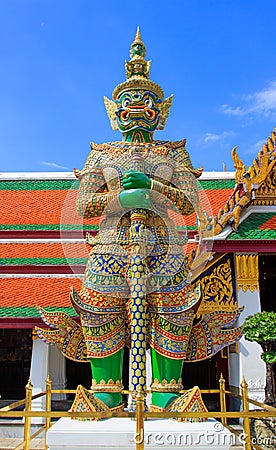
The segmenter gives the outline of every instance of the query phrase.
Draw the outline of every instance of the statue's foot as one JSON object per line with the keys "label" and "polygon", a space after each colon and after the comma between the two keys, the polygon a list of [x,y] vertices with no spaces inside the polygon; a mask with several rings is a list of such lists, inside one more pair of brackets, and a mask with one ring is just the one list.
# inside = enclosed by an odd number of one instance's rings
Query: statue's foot
{"label": "statue's foot", "polygon": [[122,395],[119,393],[96,393],[95,392],[94,397],[98,399],[102,402],[110,409],[117,408],[117,407],[122,405]]}
{"label": "statue's foot", "polygon": [[176,400],[179,398],[179,394],[168,392],[153,392],[152,395],[152,403],[151,408],[152,406],[162,409],[160,410],[164,410],[168,407]]}
{"label": "statue's foot", "polygon": [[[122,402],[121,394],[115,393],[112,394],[108,393],[99,393],[95,394],[87,389],[80,385],[77,388],[75,398],[70,410],[72,412],[84,412],[99,413],[99,417],[90,417],[84,418],[71,416],[72,419],[81,420],[99,420],[109,416],[105,413],[119,412],[124,410],[124,406]],[[108,403],[106,405],[105,401]]]}
{"label": "statue's foot", "polygon": [[[203,401],[201,395],[200,390],[196,385],[195,387],[187,391],[180,396],[176,394],[164,393],[153,393],[152,405],[150,407],[150,412],[183,412],[181,413],[190,412],[208,412],[208,411]],[[175,420],[186,422],[201,422],[207,419],[201,418],[187,418],[183,417],[177,418]],[[163,406],[165,405],[166,394],[167,396],[167,406]],[[174,399],[172,398],[173,394],[176,398]],[[159,395],[163,395],[159,399]]]}

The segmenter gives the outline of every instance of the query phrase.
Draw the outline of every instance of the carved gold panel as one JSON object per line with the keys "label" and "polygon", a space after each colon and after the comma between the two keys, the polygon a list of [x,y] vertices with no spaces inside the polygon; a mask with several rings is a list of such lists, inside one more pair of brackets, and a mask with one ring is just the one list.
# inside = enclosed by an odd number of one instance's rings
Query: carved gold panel
{"label": "carved gold panel", "polygon": [[237,280],[238,292],[242,289],[245,293],[249,289],[252,293],[255,290],[259,291],[259,281],[258,258],[258,254],[236,254],[235,257]]}
{"label": "carved gold panel", "polygon": [[209,270],[193,285],[196,286],[200,285],[203,299],[197,312],[198,316],[219,310],[230,311],[235,310],[237,306],[236,300],[234,294],[234,283],[230,258],[221,262],[220,262],[210,270]]}

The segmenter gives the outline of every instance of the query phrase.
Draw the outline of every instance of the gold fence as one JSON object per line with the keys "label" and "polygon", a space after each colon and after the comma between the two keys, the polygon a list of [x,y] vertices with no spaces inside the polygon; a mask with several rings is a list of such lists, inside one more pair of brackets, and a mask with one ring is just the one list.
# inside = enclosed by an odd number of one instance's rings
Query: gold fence
{"label": "gold fence", "polygon": [[[52,394],[74,394],[77,390],[52,390],[52,382],[49,376],[46,381],[46,390],[36,395],[32,395],[33,388],[30,378],[26,386],[26,395],[25,399],[18,401],[0,409],[0,417],[13,418],[20,418],[24,419],[24,441],[13,450],[30,450],[31,441],[43,432],[45,432],[45,449],[47,449],[46,438],[46,433],[52,425],[51,419],[55,419],[63,417],[77,417],[81,419],[90,418],[104,419],[114,417],[126,418],[127,417],[136,420],[136,437],[135,450],[144,450],[145,445],[144,436],[144,420],[150,418],[179,418],[206,419],[213,418],[220,419],[221,423],[235,435],[239,437],[243,436],[244,448],[247,450],[255,449],[262,450],[262,447],[252,442],[250,428],[250,420],[256,418],[261,418],[276,417],[276,408],[256,401],[248,398],[248,386],[244,378],[242,379],[240,395],[231,392],[225,389],[225,381],[221,375],[219,382],[219,389],[201,390],[201,394],[215,394],[219,395],[220,411],[210,412],[189,412],[182,413],[170,412],[145,412],[144,401],[144,392],[138,391],[136,398],[136,412],[97,412],[93,413],[89,412],[77,412],[51,411],[51,398]],[[242,407],[242,411],[227,411],[226,402],[227,395],[241,400]],[[32,411],[32,400],[36,399],[46,395],[45,411]],[[31,418],[45,418],[45,424],[36,431],[35,433],[31,434]],[[228,424],[228,419],[243,419],[243,429],[239,431]],[[263,409],[254,411],[249,411],[249,403]],[[17,407],[25,405],[25,411],[14,411]],[[122,391],[126,394],[130,394],[130,391]]]}

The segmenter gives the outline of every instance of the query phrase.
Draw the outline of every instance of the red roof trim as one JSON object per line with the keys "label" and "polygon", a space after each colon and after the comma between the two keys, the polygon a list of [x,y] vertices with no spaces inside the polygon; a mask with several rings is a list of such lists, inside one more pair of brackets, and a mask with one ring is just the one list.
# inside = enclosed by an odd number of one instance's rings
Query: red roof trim
{"label": "red roof trim", "polygon": [[61,232],[58,230],[2,230],[0,232],[0,239],[62,239],[78,239],[85,238],[87,232],[94,236],[97,234],[97,230],[77,231],[63,231]]}
{"label": "red roof trim", "polygon": [[0,318],[0,329],[14,329],[18,328],[23,329],[21,328],[27,329],[31,329],[35,326],[40,326],[38,327],[46,328],[46,326],[42,319],[38,317],[36,318],[23,318],[10,317],[6,318]]}
{"label": "red roof trim", "polygon": [[[25,329],[32,329],[35,327],[33,326],[38,326],[42,328],[50,328],[45,324],[40,317],[24,318],[9,317],[7,318],[0,318],[0,329],[18,329],[16,328]],[[77,317],[72,317],[72,319],[77,320]]]}
{"label": "red roof trim", "polygon": [[83,274],[85,270],[85,265],[76,265],[72,266],[66,265],[42,265],[44,266],[38,265],[21,265],[19,266],[12,265],[8,266],[0,266],[0,274],[33,274],[37,275],[42,274],[49,274],[47,275],[54,274]]}
{"label": "red roof trim", "polygon": [[214,240],[213,243],[212,251],[217,253],[234,252],[257,252],[276,253],[276,241],[267,239],[268,240],[262,240],[248,239],[246,240]]}
{"label": "red roof trim", "polygon": [[[73,231],[62,231],[62,232],[55,230],[0,230],[0,239],[81,239],[81,238],[85,239],[87,232],[94,237],[98,232],[97,230]],[[198,230],[188,230],[188,235],[189,239],[193,239],[196,234],[198,234]],[[178,230],[179,233],[183,235],[184,231]]]}

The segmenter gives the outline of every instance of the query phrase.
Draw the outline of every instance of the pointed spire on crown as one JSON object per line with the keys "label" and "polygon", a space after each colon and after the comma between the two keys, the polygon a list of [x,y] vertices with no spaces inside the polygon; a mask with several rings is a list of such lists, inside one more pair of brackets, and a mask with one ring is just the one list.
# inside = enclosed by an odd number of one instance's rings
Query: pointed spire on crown
{"label": "pointed spire on crown", "polygon": [[132,45],[135,43],[142,43],[140,44],[144,45],[142,40],[141,37],[140,32],[140,28],[141,27],[137,26],[136,35],[134,41]]}
{"label": "pointed spire on crown", "polygon": [[140,29],[138,25],[135,38],[132,44],[131,43],[130,54],[130,58],[132,59],[138,56],[142,56],[144,59],[146,55],[146,48],[141,38]]}
{"label": "pointed spire on crown", "polygon": [[145,58],[146,52],[146,48],[142,40],[139,27],[137,27],[136,35],[134,40],[130,48],[130,56],[131,60],[125,62],[126,76],[128,78],[135,76],[139,76],[149,78],[149,74],[151,61],[146,61]]}
{"label": "pointed spire on crown", "polygon": [[130,61],[125,61],[126,76],[127,80],[116,87],[113,92],[113,98],[115,101],[122,92],[130,88],[145,88],[153,91],[160,99],[164,99],[164,94],[162,88],[154,82],[149,80],[150,75],[150,71],[151,61],[145,61],[146,52],[146,48],[142,40],[139,27],[138,25],[136,32],[135,38],[131,45],[130,50]]}

